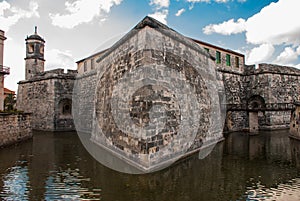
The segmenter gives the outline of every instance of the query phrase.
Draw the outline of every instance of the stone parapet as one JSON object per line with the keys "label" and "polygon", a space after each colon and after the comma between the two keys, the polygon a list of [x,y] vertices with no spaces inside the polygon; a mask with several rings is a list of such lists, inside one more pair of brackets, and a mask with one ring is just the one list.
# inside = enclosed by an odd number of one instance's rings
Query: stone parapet
{"label": "stone parapet", "polygon": [[47,71],[40,73],[28,80],[25,80],[19,81],[19,84],[30,83],[38,81],[46,80],[51,79],[75,79],[77,74],[77,70],[72,70],[68,69],[67,73],[64,73],[64,69],[55,69],[53,70]]}
{"label": "stone parapet", "polygon": [[296,68],[288,66],[284,66],[273,64],[269,64],[263,63],[258,65],[258,68],[255,68],[255,65],[253,65],[245,66],[245,75],[260,74],[276,74],[293,75],[300,76],[300,70]]}
{"label": "stone parapet", "polygon": [[30,120],[31,114],[29,113],[14,114],[4,113],[0,113],[0,147],[16,143],[18,142],[32,137],[32,132]]}

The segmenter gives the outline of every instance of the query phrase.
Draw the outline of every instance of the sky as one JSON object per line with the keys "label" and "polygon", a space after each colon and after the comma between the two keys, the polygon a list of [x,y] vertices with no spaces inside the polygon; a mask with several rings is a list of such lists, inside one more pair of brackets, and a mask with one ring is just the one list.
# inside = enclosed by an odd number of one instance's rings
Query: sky
{"label": "sky", "polygon": [[171,28],[184,35],[245,54],[247,64],[272,63],[300,68],[300,11],[300,0],[66,0],[0,0],[0,29],[4,31],[7,38],[4,45],[4,66],[11,67],[11,73],[5,79],[5,87],[17,91],[17,81],[25,80],[25,37],[34,33],[34,27],[38,26],[38,34],[45,39],[45,70],[58,68],[71,69],[76,69],[75,62],[110,46],[130,30],[147,15],[153,17],[167,25]]}

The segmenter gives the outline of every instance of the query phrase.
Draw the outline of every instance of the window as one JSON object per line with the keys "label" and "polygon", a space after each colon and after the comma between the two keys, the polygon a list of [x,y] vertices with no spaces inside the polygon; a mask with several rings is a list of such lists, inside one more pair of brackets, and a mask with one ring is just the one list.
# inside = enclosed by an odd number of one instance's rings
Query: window
{"label": "window", "polygon": [[88,71],[87,70],[87,61],[84,61],[84,72]]}
{"label": "window", "polygon": [[207,48],[203,48],[205,49],[207,53],[209,53],[209,49]]}
{"label": "window", "polygon": [[71,114],[71,108],[69,104],[65,104],[64,106],[63,104],[63,111],[62,112],[64,115]]}
{"label": "window", "polygon": [[29,44],[28,47],[28,51],[29,53],[33,53],[34,51],[34,44]]}
{"label": "window", "polygon": [[227,66],[231,66],[230,55],[228,54],[226,54],[226,64]]}
{"label": "window", "polygon": [[235,57],[235,64],[236,68],[239,68],[239,57]]}
{"label": "window", "polygon": [[92,58],[91,61],[91,69],[94,69],[94,58]]}
{"label": "window", "polygon": [[221,63],[221,53],[218,51],[216,51],[216,62],[217,64]]}
{"label": "window", "polygon": [[69,99],[64,99],[60,101],[59,104],[59,115],[71,115],[72,113],[72,101]]}
{"label": "window", "polygon": [[44,52],[44,47],[42,45],[40,48],[40,53],[43,54]]}

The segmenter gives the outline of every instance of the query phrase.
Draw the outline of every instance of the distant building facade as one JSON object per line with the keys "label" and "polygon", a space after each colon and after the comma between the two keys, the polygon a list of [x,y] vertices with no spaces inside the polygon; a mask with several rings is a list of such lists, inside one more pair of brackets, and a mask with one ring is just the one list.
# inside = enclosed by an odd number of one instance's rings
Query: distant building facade
{"label": "distant building facade", "polygon": [[17,109],[26,112],[32,113],[31,122],[32,120],[32,128],[38,130],[61,131],[73,130],[75,129],[72,116],[72,91],[74,82],[77,72],[76,70],[68,70],[66,74],[63,69],[57,69],[48,71],[44,71],[44,66],[45,62],[44,55],[44,48],[45,40],[37,34],[36,28],[34,34],[29,36],[25,39],[26,43],[25,72],[25,80],[18,82]]}
{"label": "distant building facade", "polygon": [[6,39],[4,31],[0,30],[0,111],[3,110],[4,110],[4,101],[5,97],[4,92],[4,79],[6,75],[10,74],[10,68],[3,65],[3,60],[4,46],[4,42]]}

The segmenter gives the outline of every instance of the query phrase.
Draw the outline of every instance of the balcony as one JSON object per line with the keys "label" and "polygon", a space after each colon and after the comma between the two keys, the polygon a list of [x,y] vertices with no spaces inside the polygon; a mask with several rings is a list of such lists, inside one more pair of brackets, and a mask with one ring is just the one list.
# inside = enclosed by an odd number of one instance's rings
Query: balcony
{"label": "balcony", "polygon": [[6,75],[10,74],[10,68],[2,65],[0,65],[0,74],[2,74]]}

